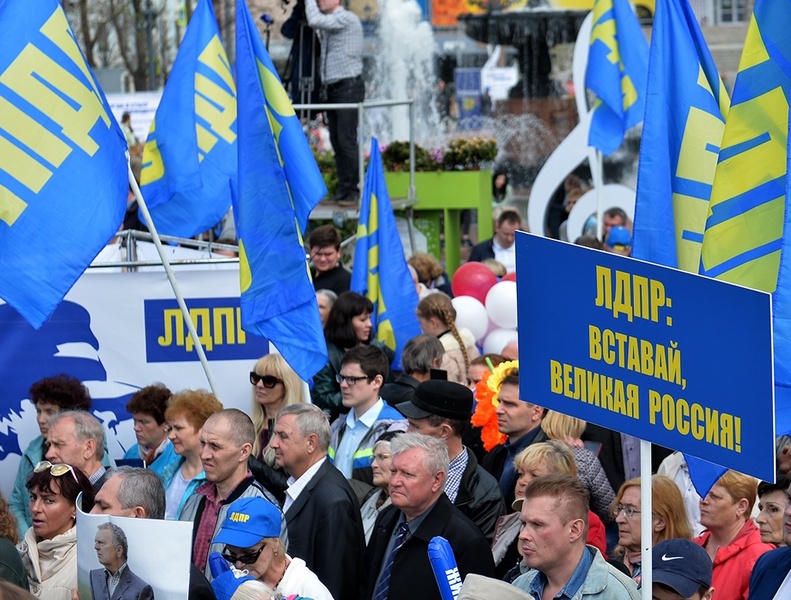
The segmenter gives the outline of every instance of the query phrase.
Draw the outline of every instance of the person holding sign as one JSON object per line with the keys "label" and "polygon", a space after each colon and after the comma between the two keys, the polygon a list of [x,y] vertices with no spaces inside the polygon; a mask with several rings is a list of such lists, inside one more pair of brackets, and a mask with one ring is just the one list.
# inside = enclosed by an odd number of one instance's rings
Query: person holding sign
{"label": "person holding sign", "polygon": [[729,469],[717,482],[701,502],[701,524],[708,529],[694,540],[706,550],[713,562],[713,585],[717,591],[717,600],[740,600],[747,597],[750,578],[754,565],[761,555],[773,549],[774,545],[762,542],[759,528],[750,518],[751,509],[755,503],[757,491],[757,481],[751,477]]}

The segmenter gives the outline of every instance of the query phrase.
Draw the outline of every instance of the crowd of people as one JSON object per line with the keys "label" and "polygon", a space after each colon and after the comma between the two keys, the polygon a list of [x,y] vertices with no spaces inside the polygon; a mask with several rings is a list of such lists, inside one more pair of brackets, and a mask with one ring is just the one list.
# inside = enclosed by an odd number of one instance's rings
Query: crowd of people
{"label": "crowd of people", "polygon": [[[471,333],[457,324],[446,273],[426,255],[411,257],[419,300],[416,315],[423,333],[409,340],[402,351],[400,372],[392,372],[393,351],[373,338],[371,301],[348,290],[349,276],[340,259],[340,234],[330,225],[313,230],[309,244],[330,362],[316,376],[310,393],[280,354],[267,354],[250,366],[251,399],[248,410],[226,407],[208,391],[187,389],[175,392],[156,382],[134,393],[125,407],[133,419],[136,442],[115,465],[107,454],[104,427],[91,412],[91,397],[83,383],[64,373],[39,380],[29,389],[40,432],[24,452],[8,503],[0,497],[0,578],[45,600],[74,600],[77,590],[77,511],[137,518],[191,522],[189,598],[235,600],[298,597],[320,600],[441,599],[428,549],[436,535],[448,541],[463,585],[460,598],[637,599],[643,577],[639,446],[633,438],[560,414],[520,395],[518,349],[512,341],[497,354],[481,354]],[[770,484],[730,470],[702,497],[697,496],[682,454],[653,446],[652,498],[653,598],[694,600],[791,597],[791,505],[789,485],[791,438],[778,439],[778,480]],[[90,571],[91,589],[105,589],[113,600],[149,600],[158,592],[134,574],[128,564],[125,531],[106,527],[96,531],[95,544],[102,568]],[[495,237],[476,246],[472,255],[511,265],[514,232],[522,221],[506,208],[497,220]],[[604,245],[625,226],[609,222]]]}

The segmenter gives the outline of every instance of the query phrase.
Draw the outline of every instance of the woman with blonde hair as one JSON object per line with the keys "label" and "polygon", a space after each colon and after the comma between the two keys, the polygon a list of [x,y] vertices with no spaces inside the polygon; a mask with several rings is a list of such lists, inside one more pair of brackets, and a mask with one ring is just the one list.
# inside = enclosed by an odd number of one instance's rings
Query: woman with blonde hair
{"label": "woman with blonde hair", "polygon": [[[612,515],[618,526],[619,539],[615,552],[615,558],[622,561],[634,580],[639,583],[641,579],[641,482],[640,478],[633,478],[621,485],[612,506]],[[692,530],[684,505],[680,490],[673,480],[663,475],[653,475],[651,480],[652,494],[652,546],[666,539],[675,538],[692,539]]]}
{"label": "woman with blonde hair", "polygon": [[598,458],[589,450],[585,448],[581,438],[586,426],[585,421],[554,411],[547,411],[541,423],[541,427],[548,439],[561,441],[568,444],[575,458],[579,478],[584,482],[590,493],[590,509],[605,522],[612,522],[612,515],[610,511],[615,495],[614,491]]}
{"label": "woman with blonde hair", "polygon": [[274,434],[275,421],[280,410],[289,405],[304,403],[303,382],[280,354],[271,353],[259,359],[250,373],[250,381],[253,386],[253,400],[250,415],[257,435],[248,461],[248,465],[256,480],[273,493],[280,502],[284,501],[288,477],[284,470],[276,466],[274,452],[269,446]]}
{"label": "woman with blonde hair", "polygon": [[441,365],[442,369],[447,370],[447,380],[462,384],[467,384],[467,371],[470,365],[470,361],[480,355],[475,343],[474,335],[466,328],[457,328],[455,323],[456,317],[456,311],[448,295],[439,292],[427,296],[419,301],[416,313],[422,332],[436,336],[442,342],[445,352]]}

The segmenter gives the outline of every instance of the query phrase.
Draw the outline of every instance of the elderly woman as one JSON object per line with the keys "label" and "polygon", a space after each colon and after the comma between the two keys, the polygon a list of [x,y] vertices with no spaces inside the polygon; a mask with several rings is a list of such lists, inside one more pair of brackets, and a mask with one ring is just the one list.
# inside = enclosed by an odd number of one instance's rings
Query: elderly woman
{"label": "elderly woman", "polygon": [[206,479],[200,455],[200,435],[204,422],[213,414],[222,410],[223,406],[215,396],[206,390],[182,390],[169,398],[165,416],[170,429],[169,436],[174,451],[180,458],[167,466],[160,475],[166,491],[166,519],[177,519],[185,502]]}
{"label": "elderly woman", "polygon": [[751,511],[756,499],[757,489],[757,481],[751,477],[730,469],[721,477],[700,503],[701,523],[706,529],[701,535],[693,540],[707,551],[713,562],[713,585],[717,591],[717,600],[739,600],[747,598],[750,578],[754,564],[761,555],[775,547],[761,541],[760,531],[750,517]]}
{"label": "elderly woman", "polygon": [[136,392],[126,405],[126,409],[133,417],[134,428],[137,444],[129,448],[123,457],[127,459],[139,459],[143,460],[147,468],[160,475],[168,465],[179,460],[168,437],[169,427],[165,418],[165,413],[171,392],[167,387],[159,383],[144,387]]}
{"label": "elderly woman", "polygon": [[773,544],[777,546],[784,546],[783,525],[783,515],[787,502],[787,491],[791,483],[791,478],[783,475],[778,475],[774,484],[763,481],[757,487],[759,513],[754,520],[759,528],[762,542]]}
{"label": "elderly woman", "polygon": [[374,489],[361,507],[361,513],[366,544],[368,543],[376,520],[382,510],[391,504],[391,500],[389,496],[390,469],[392,461],[392,455],[390,449],[390,440],[400,432],[385,432],[373,447],[373,457],[372,468]]}
{"label": "elderly woman", "polygon": [[[535,443],[522,450],[516,457],[514,463],[518,476],[515,488],[515,500],[512,507],[516,512],[500,518],[496,527],[492,548],[498,577],[510,580],[509,572],[521,561],[518,536],[521,529],[519,513],[527,484],[535,478],[543,475],[559,473],[577,477],[577,466],[573,455],[567,444],[555,440],[547,442]],[[587,536],[587,543],[596,547],[606,556],[606,538],[603,523],[595,514],[589,511],[589,526]]]}
{"label": "elderly woman", "polygon": [[323,327],[325,325],[330,311],[338,296],[334,291],[326,289],[320,289],[315,292],[320,314],[322,325]]}
{"label": "elderly woman", "polygon": [[[279,537],[283,518],[281,510],[263,497],[239,499],[230,505],[226,518],[212,543],[226,544],[222,556],[237,569],[244,569],[253,577],[264,584],[272,597],[280,598],[296,595],[317,600],[333,600],[332,595],[313,572],[309,570],[302,559],[289,557]],[[346,557],[353,560],[360,557]]]}
{"label": "elderly woman", "polygon": [[94,497],[93,489],[87,477],[78,469],[66,464],[53,464],[48,461],[41,461],[35,467],[27,485],[30,495],[30,510],[33,524],[27,531],[24,539],[18,546],[33,595],[46,600],[71,600],[73,589],[77,587],[77,548],[76,525],[77,497],[82,493],[82,506],[92,506]]}
{"label": "elderly woman", "polygon": [[[618,492],[612,506],[612,514],[618,527],[618,545],[615,550],[614,558],[622,562],[633,579],[639,583],[641,579],[641,478],[634,478],[623,483]],[[666,539],[675,538],[691,539],[692,535],[691,526],[684,507],[681,493],[674,481],[664,475],[653,475],[651,483],[652,491],[652,546]]]}
{"label": "elderly woman", "polygon": [[611,522],[612,518],[610,511],[615,494],[599,460],[592,452],[584,447],[581,437],[586,427],[585,421],[554,411],[547,411],[541,423],[541,428],[550,440],[559,440],[569,444],[577,465],[578,475],[590,492],[590,509],[605,522]]}

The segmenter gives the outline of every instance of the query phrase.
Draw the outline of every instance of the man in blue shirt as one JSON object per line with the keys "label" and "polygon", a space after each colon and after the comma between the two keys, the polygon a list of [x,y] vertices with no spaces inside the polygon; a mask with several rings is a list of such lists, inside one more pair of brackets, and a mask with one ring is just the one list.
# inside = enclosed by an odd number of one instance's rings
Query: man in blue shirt
{"label": "man in blue shirt", "polygon": [[565,600],[638,600],[640,596],[636,584],[627,576],[608,564],[598,550],[585,544],[588,525],[589,493],[584,484],[576,477],[560,474],[552,474],[536,478],[527,485],[521,506],[520,519],[523,525],[519,538],[525,564],[531,570],[515,580],[513,585],[540,600],[560,599]]}

